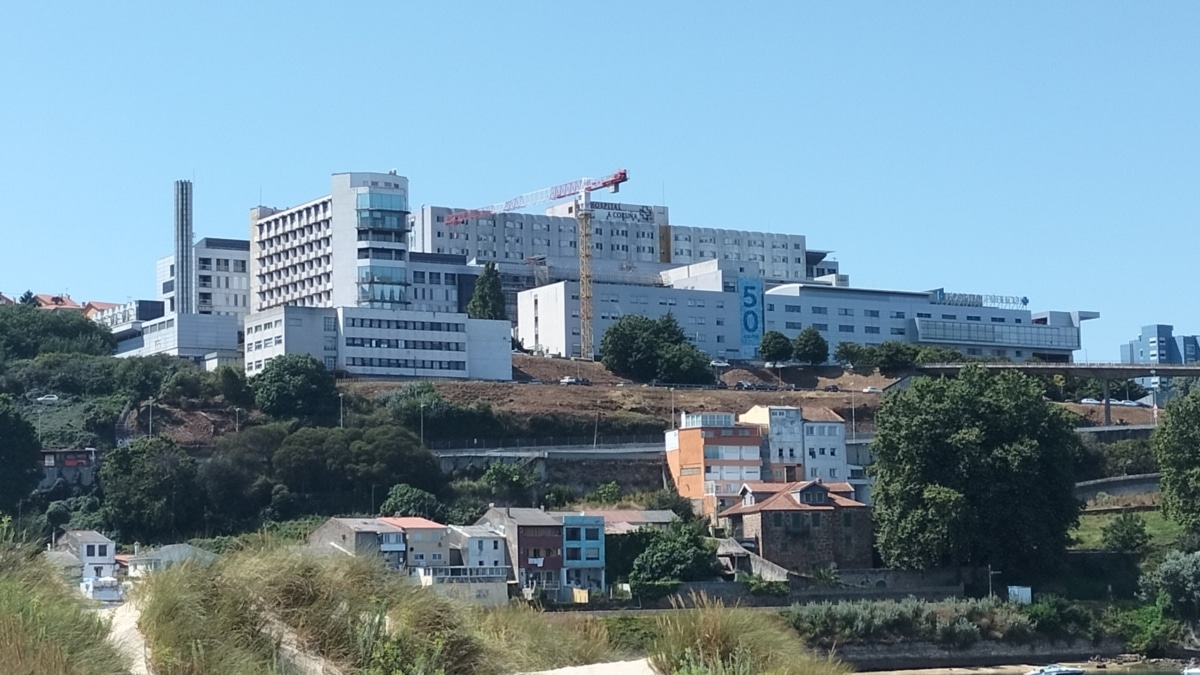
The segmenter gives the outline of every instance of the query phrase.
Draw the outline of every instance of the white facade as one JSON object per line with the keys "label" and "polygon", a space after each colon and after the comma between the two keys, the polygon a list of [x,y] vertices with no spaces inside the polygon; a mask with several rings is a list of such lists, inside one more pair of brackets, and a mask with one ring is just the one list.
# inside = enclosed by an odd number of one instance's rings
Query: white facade
{"label": "white facade", "polygon": [[240,352],[238,348],[238,331],[240,316],[194,314],[184,315],[172,314],[156,320],[141,322],[138,331],[128,333],[129,337],[118,342],[115,355],[119,357],[148,356],[162,354],[184,358],[200,363],[211,359],[230,364],[240,363]]}
{"label": "white facade", "polygon": [[[594,284],[594,344],[600,346],[605,330],[625,313],[657,318],[671,312],[691,342],[716,359],[753,359],[764,331],[776,330],[792,338],[809,325],[818,329],[833,349],[840,341],[874,345],[890,340],[955,348],[968,356],[1001,356],[1020,362],[1035,356],[1048,360],[1070,360],[1072,352],[1079,348],[1081,322],[1099,316],[1093,312],[1049,312],[1034,314],[1019,304],[991,304],[982,296],[945,293],[941,290],[915,292],[852,288],[842,274],[824,277],[831,283],[785,284],[764,290],[765,280],[746,271],[746,264],[712,261],[662,273],[663,287],[598,283]],[[564,356],[580,355],[578,282],[566,281],[526,290],[518,294],[518,336],[526,348]]]}
{"label": "white facade", "polygon": [[113,577],[116,573],[116,545],[114,541],[95,531],[89,530],[71,530],[63,534],[58,549],[70,552],[82,563],[81,575],[82,579]]}
{"label": "white facade", "polygon": [[471,568],[507,568],[507,547],[504,535],[486,526],[459,526],[449,525],[452,546],[460,550],[463,566]]}
{"label": "white facade", "polygon": [[403,311],[353,307],[322,308],[282,306],[248,316],[245,343],[246,374],[250,376],[260,373],[273,358],[287,354],[311,354],[331,370],[373,376],[442,377],[505,381],[511,379],[511,338],[509,322],[470,319],[465,314]]}
{"label": "white facade", "polygon": [[[193,246],[193,278],[191,286],[194,290],[193,306],[198,314],[236,316],[240,328],[243,318],[249,313],[250,287],[249,263],[250,257],[250,243],[246,240],[204,238]],[[166,314],[174,314],[176,310],[176,290],[177,286],[175,256],[171,255],[158,260],[156,266],[156,285],[157,299],[163,302]]]}
{"label": "white facade", "polygon": [[664,248],[670,254],[663,261],[683,265],[712,260],[759,263],[767,279],[781,281],[801,281],[838,273],[838,262],[826,259],[827,251],[808,251],[805,236],[776,233],[673,225],[669,229],[669,247]]}

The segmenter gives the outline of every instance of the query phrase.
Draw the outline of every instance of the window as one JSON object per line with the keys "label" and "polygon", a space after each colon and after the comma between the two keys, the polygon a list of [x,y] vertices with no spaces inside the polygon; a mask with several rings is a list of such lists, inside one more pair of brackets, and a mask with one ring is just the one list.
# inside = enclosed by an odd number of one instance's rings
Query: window
{"label": "window", "polygon": [[820,331],[828,331],[828,324],[820,323],[815,323],[811,326]]}
{"label": "window", "polygon": [[839,332],[844,333],[854,333],[854,325],[839,325]]}
{"label": "window", "polygon": [[784,305],[785,312],[790,313],[800,313],[802,308],[800,305]]}
{"label": "window", "polygon": [[942,314],[940,319],[947,320],[957,320],[957,316],[953,314]]}
{"label": "window", "polygon": [[879,334],[881,329],[877,326],[864,326],[864,332],[868,334]]}
{"label": "window", "polygon": [[776,527],[782,527],[783,523],[783,514],[777,511],[772,513],[773,525]]}
{"label": "window", "polygon": [[585,531],[585,536],[586,540],[591,541],[598,541],[600,537],[599,536],[599,528],[587,528]]}
{"label": "window", "polygon": [[89,543],[86,547],[86,554],[85,552],[86,557],[95,557],[95,545]]}
{"label": "window", "polygon": [[927,318],[925,319],[931,318],[931,314],[929,313],[917,313],[917,318]]}
{"label": "window", "polygon": [[571,561],[580,561],[582,558],[581,554],[582,552],[580,548],[575,547],[571,547],[566,549],[566,560]]}
{"label": "window", "polygon": [[588,547],[584,549],[585,553],[585,559],[591,561],[596,561],[600,559],[600,549],[597,547]]}
{"label": "window", "polygon": [[498,550],[499,548],[499,541],[497,540],[493,540],[492,545],[493,543],[493,550]]}
{"label": "window", "polygon": [[812,527],[816,528],[820,527],[821,523],[821,513],[817,512],[811,513],[811,519]]}
{"label": "window", "polygon": [[905,319],[906,317],[905,312],[901,311],[890,311],[890,318],[895,319]]}
{"label": "window", "polygon": [[565,539],[568,541],[581,541],[581,529],[578,527],[566,527],[565,530]]}
{"label": "window", "polygon": [[412,271],[412,279],[414,284],[418,283],[423,284],[425,283],[426,276],[424,271]]}
{"label": "window", "polygon": [[992,317],[991,316],[990,321],[994,323],[1004,323],[1006,318],[1002,317]]}
{"label": "window", "polygon": [[854,316],[854,312],[852,308],[839,308],[838,311],[839,316]]}
{"label": "window", "polygon": [[864,316],[871,318],[879,318],[880,314],[879,310],[872,310],[868,309],[864,311]]}
{"label": "window", "polygon": [[842,515],[843,515],[843,527],[848,528],[852,527],[853,523],[852,513],[849,511],[844,511]]}
{"label": "window", "polygon": [[801,322],[792,322],[788,321],[790,322],[785,322],[785,328],[789,330],[800,330],[804,327]]}
{"label": "window", "polygon": [[890,335],[905,335],[907,331],[903,328],[898,328],[894,327],[890,329]]}
{"label": "window", "polygon": [[979,316],[967,315],[966,318],[967,321],[977,321],[975,322],[981,321],[981,317]]}
{"label": "window", "polygon": [[236,260],[236,259],[232,261],[232,268],[234,273],[247,273],[247,266],[246,261],[242,260]]}
{"label": "window", "polygon": [[828,314],[828,307],[823,307],[813,306],[810,311],[814,314],[819,314],[823,315]]}
{"label": "window", "polygon": [[336,332],[337,328],[336,323],[336,317],[330,317],[326,316],[328,317],[323,317],[324,321],[324,332]]}

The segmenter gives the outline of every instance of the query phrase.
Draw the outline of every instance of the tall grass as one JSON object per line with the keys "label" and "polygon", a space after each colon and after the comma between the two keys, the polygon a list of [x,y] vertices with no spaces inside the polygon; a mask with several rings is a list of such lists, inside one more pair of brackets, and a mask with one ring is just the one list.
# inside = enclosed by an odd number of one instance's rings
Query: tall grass
{"label": "tall grass", "polygon": [[692,596],[692,609],[676,601],[672,612],[661,615],[656,622],[658,635],[651,648],[650,665],[658,675],[826,675],[838,675],[849,670],[831,659],[823,659],[808,651],[802,642],[774,615],[740,607],[726,607],[719,601],[701,594]]}
{"label": "tall grass", "polygon": [[128,672],[130,664],[107,640],[108,624],[94,612],[85,600],[50,569],[14,545],[0,543],[0,671],[8,675],[109,675]]}
{"label": "tall grass", "polygon": [[226,555],[209,568],[180,566],[149,578],[143,591],[143,628],[158,675],[231,675],[254,672],[277,673],[286,671],[278,656],[281,635],[287,634],[300,648],[350,672],[416,675],[492,675],[606,661],[612,656],[603,624],[577,617],[556,618],[529,608],[508,607],[488,610],[466,607],[383,567],[379,561],[364,558],[322,557],[280,548]]}

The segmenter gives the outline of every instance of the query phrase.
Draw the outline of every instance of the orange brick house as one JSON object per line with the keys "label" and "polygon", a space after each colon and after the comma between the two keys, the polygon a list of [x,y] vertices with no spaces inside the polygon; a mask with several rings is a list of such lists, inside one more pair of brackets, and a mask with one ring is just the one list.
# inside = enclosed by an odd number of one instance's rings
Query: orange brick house
{"label": "orange brick house", "polygon": [[680,427],[665,432],[666,459],[678,492],[699,507],[697,511],[711,517],[721,510],[742,501],[737,491],[746,481],[760,481],[763,462],[761,455],[762,433],[759,425],[737,424],[733,413],[683,413],[679,416]]}

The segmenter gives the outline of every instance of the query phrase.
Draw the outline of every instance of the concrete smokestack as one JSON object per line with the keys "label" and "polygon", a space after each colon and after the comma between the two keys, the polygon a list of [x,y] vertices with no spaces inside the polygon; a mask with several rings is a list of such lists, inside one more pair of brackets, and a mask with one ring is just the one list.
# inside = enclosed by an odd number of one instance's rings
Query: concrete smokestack
{"label": "concrete smokestack", "polygon": [[175,197],[175,306],[177,314],[195,314],[195,279],[193,247],[193,212],[192,181],[178,179],[175,183],[174,193]]}

